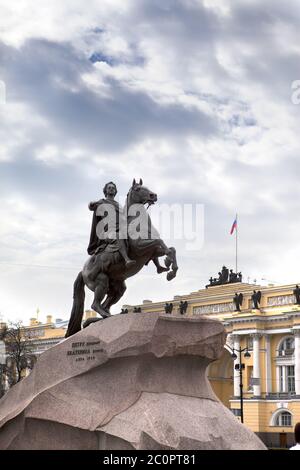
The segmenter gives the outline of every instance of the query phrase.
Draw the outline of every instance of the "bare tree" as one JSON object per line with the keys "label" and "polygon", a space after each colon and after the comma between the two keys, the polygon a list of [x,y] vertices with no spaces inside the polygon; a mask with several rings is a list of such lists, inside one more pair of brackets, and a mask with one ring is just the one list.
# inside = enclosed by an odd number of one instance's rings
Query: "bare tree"
{"label": "bare tree", "polygon": [[21,321],[10,323],[1,330],[0,340],[4,341],[6,349],[6,359],[5,372],[10,386],[18,382],[22,379],[22,372],[28,368],[32,368],[34,356],[33,357],[31,342],[26,336],[24,327]]}

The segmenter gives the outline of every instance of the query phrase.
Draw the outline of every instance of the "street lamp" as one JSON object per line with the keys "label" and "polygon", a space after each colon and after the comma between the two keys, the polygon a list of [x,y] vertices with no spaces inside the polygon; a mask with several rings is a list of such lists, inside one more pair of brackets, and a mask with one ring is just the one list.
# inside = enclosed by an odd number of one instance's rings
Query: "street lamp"
{"label": "street lamp", "polygon": [[5,369],[6,355],[5,344],[1,339],[0,342],[0,399],[4,391],[4,373]]}
{"label": "street lamp", "polygon": [[240,392],[240,406],[241,420],[242,424],[244,422],[243,409],[243,370],[245,369],[245,365],[242,361],[242,352],[247,351],[244,353],[244,357],[247,358],[251,357],[247,347],[243,348],[239,347],[238,349],[233,347],[233,348],[228,345],[227,346],[232,352],[231,356],[235,361],[238,357],[235,352],[239,353],[239,363],[235,365],[235,370],[239,370],[240,384],[239,382]]}

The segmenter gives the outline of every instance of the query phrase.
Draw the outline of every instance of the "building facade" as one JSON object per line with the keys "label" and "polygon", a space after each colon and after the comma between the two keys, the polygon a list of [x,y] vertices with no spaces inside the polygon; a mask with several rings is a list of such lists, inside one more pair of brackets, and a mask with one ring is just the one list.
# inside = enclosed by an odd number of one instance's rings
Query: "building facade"
{"label": "building facade", "polygon": [[[173,305],[172,315],[180,315],[180,302],[187,301],[188,305],[185,315],[192,316],[203,316],[220,320],[224,324],[227,334],[227,340],[222,357],[208,367],[208,377],[217,397],[241,420],[241,383],[243,394],[243,422],[263,440],[268,447],[289,447],[294,443],[293,428],[296,422],[300,421],[300,308],[293,293],[296,285],[272,286],[261,286],[239,282],[205,288],[185,296],[175,296],[172,301]],[[142,310],[150,313],[156,311],[165,312],[165,302],[154,303],[145,300],[140,306]],[[240,311],[236,311],[236,305],[233,299],[236,293],[244,295]],[[253,291],[262,292],[258,308],[253,308]],[[128,312],[132,311],[132,307],[127,305]],[[237,357],[232,357],[233,351]]]}
{"label": "building facade", "polygon": [[[63,320],[59,318],[54,319],[52,315],[47,315],[45,323],[38,320],[38,312],[36,316],[30,319],[30,324],[22,326],[22,336],[29,346],[30,353],[28,356],[28,364],[26,364],[22,370],[21,376],[23,377],[28,375],[41,354],[46,350],[64,340],[68,324],[68,320]],[[10,386],[9,380],[14,376],[14,365],[9,357],[5,356],[5,347],[4,343],[0,343],[4,347],[4,351],[0,350],[1,359],[0,364],[0,399],[2,394],[6,393]],[[95,316],[95,312],[87,310],[84,315],[84,320],[89,318]],[[6,323],[2,322],[0,324],[0,334],[2,329],[6,328]]]}

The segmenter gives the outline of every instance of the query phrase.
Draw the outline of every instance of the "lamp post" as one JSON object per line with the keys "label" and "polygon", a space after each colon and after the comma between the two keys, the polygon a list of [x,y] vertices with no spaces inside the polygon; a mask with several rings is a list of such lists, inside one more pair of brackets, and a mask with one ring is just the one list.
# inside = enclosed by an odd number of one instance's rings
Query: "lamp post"
{"label": "lamp post", "polygon": [[5,345],[4,343],[1,339],[0,342],[0,399],[4,393],[4,378],[5,364],[6,360]]}
{"label": "lamp post", "polygon": [[244,422],[243,409],[243,370],[245,369],[245,365],[242,361],[242,354],[245,350],[244,357],[247,358],[251,357],[250,352],[249,354],[248,348],[243,348],[239,347],[238,349],[227,345],[227,346],[232,352],[231,357],[235,360],[236,360],[238,356],[237,357],[236,351],[239,355],[239,364],[235,364],[235,370],[239,370],[239,375],[240,381],[239,385],[240,389],[240,406],[241,420],[242,424]]}

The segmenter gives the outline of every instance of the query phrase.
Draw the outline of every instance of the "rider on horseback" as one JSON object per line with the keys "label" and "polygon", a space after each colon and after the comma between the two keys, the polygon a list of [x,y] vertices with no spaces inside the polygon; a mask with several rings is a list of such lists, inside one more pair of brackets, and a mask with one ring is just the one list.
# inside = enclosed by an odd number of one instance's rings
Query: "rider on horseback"
{"label": "rider on horseback", "polygon": [[[91,308],[103,318],[111,317],[110,308],[120,300],[126,291],[126,279],[135,275],[152,260],[155,264],[158,272],[168,271],[166,280],[171,281],[176,275],[178,268],[175,248],[167,246],[152,225],[150,217],[144,204],[152,205],[157,199],[157,195],[144,186],[142,180],[138,183],[134,180],[128,193],[124,212],[114,198],[117,192],[116,184],[109,182],[104,189],[105,199],[90,203],[89,207],[94,213],[88,253],[91,255],[78,274],[74,283],[73,296],[73,305],[66,335],[68,337],[80,331],[84,311],[85,285],[94,293],[94,299]],[[137,226],[141,224],[140,220],[146,220],[146,236],[135,237],[135,222],[139,222]],[[138,218],[130,211],[136,204],[139,208],[138,213],[140,214]],[[165,256],[164,262],[166,267],[159,266],[158,258]],[[131,260],[128,255],[128,250],[130,254]]]}
{"label": "rider on horseback", "polygon": [[[116,217],[114,226],[115,234],[119,234],[120,223],[124,222],[124,215],[121,207],[118,202],[114,200],[117,193],[117,188],[114,182],[110,182],[105,185],[103,190],[105,198],[95,202],[91,202],[89,205],[89,210],[94,211],[89,245],[87,250],[89,255],[96,255],[105,250],[112,252],[119,251],[125,261],[126,267],[127,269],[136,264],[136,260],[131,260],[128,255],[128,249],[126,240],[121,237],[114,238],[116,237],[109,238],[106,226],[103,232],[97,234],[97,227],[102,218],[101,216],[97,215],[97,210],[101,204],[111,204],[114,208]],[[152,260],[157,268],[157,272],[160,273],[168,271],[168,268],[162,267],[159,262],[159,258],[155,257]],[[91,280],[95,280],[99,271],[99,267],[96,261],[89,275]]]}
{"label": "rider on horseback", "polygon": [[[87,250],[89,255],[96,255],[108,248],[109,251],[119,251],[125,261],[126,267],[129,268],[137,263],[129,258],[127,250],[128,250],[126,241],[122,238],[109,238],[108,232],[106,228],[111,229],[111,227],[105,227],[103,233],[101,233],[99,238],[97,231],[97,227],[102,218],[102,217],[97,214],[98,207],[102,204],[111,204],[114,208],[116,217],[115,221],[115,231],[117,235],[119,232],[119,227],[122,216],[122,209],[118,202],[114,200],[117,193],[117,187],[113,182],[109,182],[104,187],[103,191],[105,198],[95,202],[91,202],[89,205],[89,209],[94,212],[93,217],[89,245]],[[90,279],[96,279],[99,269],[97,262],[90,274]]]}

